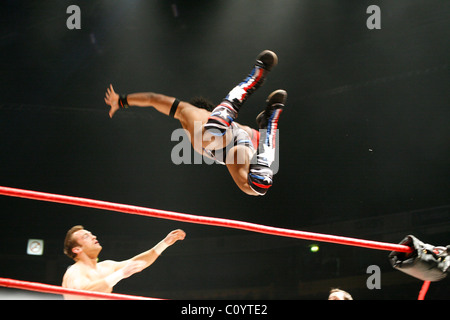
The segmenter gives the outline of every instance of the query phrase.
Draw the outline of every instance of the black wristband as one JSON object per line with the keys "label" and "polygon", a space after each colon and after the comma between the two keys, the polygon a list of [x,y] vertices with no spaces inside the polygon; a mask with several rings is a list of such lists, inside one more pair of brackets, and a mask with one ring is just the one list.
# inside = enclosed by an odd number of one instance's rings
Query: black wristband
{"label": "black wristband", "polygon": [[119,101],[118,99],[119,107],[122,108],[128,108],[129,106],[127,99],[127,95],[125,94],[123,94],[119,96]]}
{"label": "black wristband", "polygon": [[175,99],[175,100],[172,105],[170,110],[169,115],[170,117],[174,118],[176,111],[180,102],[178,99]]}

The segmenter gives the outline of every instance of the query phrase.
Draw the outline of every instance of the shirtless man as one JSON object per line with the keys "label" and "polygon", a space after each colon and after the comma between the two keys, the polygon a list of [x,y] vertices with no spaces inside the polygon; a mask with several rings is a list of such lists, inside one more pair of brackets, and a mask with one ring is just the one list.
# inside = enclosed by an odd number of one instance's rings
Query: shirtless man
{"label": "shirtless man", "polygon": [[[278,56],[270,50],[265,50],[257,56],[255,64],[248,76],[231,90],[219,105],[215,106],[203,101],[190,102],[180,101],[176,98],[152,92],[138,93],[123,95],[116,93],[111,85],[106,92],[105,101],[110,107],[110,118],[119,110],[130,106],[145,107],[152,107],[161,113],[179,120],[189,137],[195,151],[204,156],[213,159],[218,163],[226,166],[236,185],[245,193],[249,195],[265,195],[272,185],[274,172],[271,166],[275,157],[275,144],[279,117],[287,100],[287,93],[283,90],[276,90],[268,96],[265,109],[256,118],[259,131],[235,122],[239,112],[243,104],[255,90],[263,84],[269,71],[278,64]],[[201,143],[193,143],[199,139]]]}
{"label": "shirtless man", "polygon": [[[69,267],[64,275],[62,286],[67,288],[108,293],[112,292],[114,286],[121,280],[141,271],[154,263],[164,250],[176,242],[185,238],[185,232],[181,230],[175,230],[169,233],[164,239],[151,249],[135,256],[133,258],[120,262],[109,260],[98,262],[98,256],[102,248],[95,235],[94,235],[82,226],[78,225],[71,228],[67,233],[64,244],[64,253],[75,261],[75,264]],[[86,299],[85,297],[73,295],[64,295],[64,299]]]}

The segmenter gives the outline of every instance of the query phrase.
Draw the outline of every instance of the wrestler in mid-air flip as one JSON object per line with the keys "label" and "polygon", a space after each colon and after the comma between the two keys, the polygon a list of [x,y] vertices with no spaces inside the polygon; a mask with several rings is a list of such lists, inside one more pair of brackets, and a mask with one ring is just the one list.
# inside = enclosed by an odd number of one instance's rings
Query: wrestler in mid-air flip
{"label": "wrestler in mid-air flip", "polygon": [[[273,51],[265,50],[258,55],[255,64],[248,76],[228,93],[224,100],[216,107],[200,99],[190,102],[180,101],[176,98],[152,92],[123,95],[116,94],[111,84],[106,93],[105,102],[111,107],[109,114],[111,118],[117,110],[131,106],[144,107],[152,107],[162,113],[179,120],[182,126],[187,132],[195,151],[220,163],[226,165],[234,181],[242,191],[249,195],[265,195],[268,189],[272,186],[274,173],[271,167],[275,157],[275,144],[279,117],[287,100],[287,93],[283,90],[276,90],[268,96],[265,109],[256,118],[259,131],[235,122],[239,112],[243,104],[255,90],[263,84],[270,70],[278,64],[278,57]],[[200,135],[201,143],[193,143]]]}

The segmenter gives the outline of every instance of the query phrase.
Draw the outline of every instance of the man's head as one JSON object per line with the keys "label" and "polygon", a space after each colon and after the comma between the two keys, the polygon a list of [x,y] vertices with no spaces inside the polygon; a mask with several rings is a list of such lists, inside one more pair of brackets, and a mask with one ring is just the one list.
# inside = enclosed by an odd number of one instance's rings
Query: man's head
{"label": "man's head", "polygon": [[67,256],[76,261],[78,260],[80,254],[84,253],[90,258],[96,258],[101,250],[102,248],[97,239],[92,233],[84,229],[84,227],[80,225],[76,225],[69,230],[66,235],[64,243],[64,252]]}
{"label": "man's head", "polygon": [[328,300],[353,300],[352,296],[347,292],[343,290],[336,288],[332,289],[331,288],[329,295]]}

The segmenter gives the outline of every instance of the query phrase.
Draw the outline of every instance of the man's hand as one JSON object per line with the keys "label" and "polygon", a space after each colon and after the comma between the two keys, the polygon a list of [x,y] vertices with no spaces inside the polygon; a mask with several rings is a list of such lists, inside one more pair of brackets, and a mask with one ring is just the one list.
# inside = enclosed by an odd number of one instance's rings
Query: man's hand
{"label": "man's hand", "polygon": [[175,243],[176,241],[180,240],[184,240],[186,233],[182,230],[180,228],[169,233],[164,240],[165,243],[170,246],[171,245]]}
{"label": "man's hand", "polygon": [[112,119],[112,117],[114,114],[119,108],[118,99],[119,99],[119,95],[116,93],[115,92],[111,84],[110,85],[109,89],[108,87],[107,89],[104,100],[105,100],[106,104],[110,105],[111,109],[110,107],[109,115]]}

